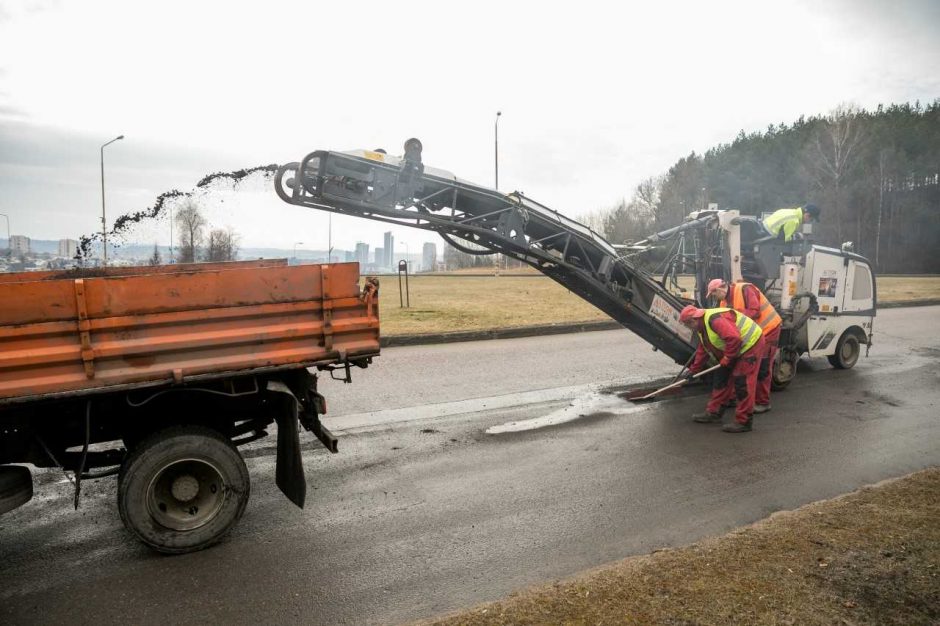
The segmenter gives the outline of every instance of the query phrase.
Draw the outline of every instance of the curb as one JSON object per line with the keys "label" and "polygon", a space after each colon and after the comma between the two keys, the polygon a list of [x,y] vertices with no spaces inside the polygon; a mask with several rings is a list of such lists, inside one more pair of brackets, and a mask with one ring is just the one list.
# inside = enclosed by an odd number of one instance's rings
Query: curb
{"label": "curb", "polygon": [[[563,324],[554,324],[504,328],[424,334],[394,335],[380,337],[380,347],[394,347],[449,343],[540,336],[621,329],[625,327],[612,320]],[[884,309],[940,305],[940,298],[913,301],[878,304],[878,309]]]}
{"label": "curb", "polygon": [[489,329],[474,331],[461,331],[429,334],[395,335],[381,337],[381,347],[388,347],[419,345],[514,338],[583,332],[610,330],[623,328],[620,324],[612,320],[566,324],[555,324]]}
{"label": "curb", "polygon": [[940,298],[931,298],[933,299],[928,299],[912,301],[890,302],[888,303],[878,304],[877,308],[882,309],[914,307],[940,305]]}

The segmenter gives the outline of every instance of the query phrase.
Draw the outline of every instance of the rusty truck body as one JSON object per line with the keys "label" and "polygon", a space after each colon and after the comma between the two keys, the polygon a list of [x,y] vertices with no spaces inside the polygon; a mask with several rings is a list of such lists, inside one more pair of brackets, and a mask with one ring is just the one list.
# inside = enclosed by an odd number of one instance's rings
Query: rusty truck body
{"label": "rusty truck body", "polygon": [[303,507],[306,490],[299,443],[299,424],[335,453],[337,439],[319,422],[327,404],[317,388],[317,371],[349,382],[351,367],[366,367],[379,352],[378,291],[370,284],[362,290],[357,263],[289,266],[282,260],[73,271],[0,274],[0,513],[27,502],[33,493],[29,466],[62,468],[74,477],[76,507],[82,479],[118,474],[118,509],[127,528],[146,544],[161,552],[178,553],[201,549],[221,539],[242,516],[250,492],[248,470],[237,447],[264,437],[272,424],[277,426],[276,484],[293,503]]}

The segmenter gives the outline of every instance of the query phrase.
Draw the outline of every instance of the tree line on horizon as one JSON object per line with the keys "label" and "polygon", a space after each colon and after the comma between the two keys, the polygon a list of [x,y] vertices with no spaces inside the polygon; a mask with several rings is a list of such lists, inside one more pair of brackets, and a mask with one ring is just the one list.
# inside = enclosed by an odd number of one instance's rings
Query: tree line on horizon
{"label": "tree line on horizon", "polygon": [[882,273],[940,273],[940,141],[940,98],[923,107],[920,103],[879,106],[873,111],[842,105],[825,116],[801,117],[791,124],[770,125],[765,131],[747,134],[742,130],[732,142],[716,146],[701,155],[694,152],[678,160],[664,175],[647,179],[638,185],[629,201],[587,215],[585,222],[615,244],[636,241],[652,233],[680,224],[687,214],[715,202],[722,209],[737,209],[743,214],[757,216],[780,208],[816,204],[823,213],[815,234],[819,244],[837,247],[848,241]]}

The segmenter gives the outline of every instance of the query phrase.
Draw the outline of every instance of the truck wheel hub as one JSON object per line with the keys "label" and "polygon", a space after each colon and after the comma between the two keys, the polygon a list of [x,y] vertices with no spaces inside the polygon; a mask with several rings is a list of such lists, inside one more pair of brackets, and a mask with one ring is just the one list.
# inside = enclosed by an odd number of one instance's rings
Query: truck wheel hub
{"label": "truck wheel hub", "polygon": [[176,478],[172,483],[171,492],[174,498],[181,502],[188,502],[192,500],[198,495],[199,489],[199,481],[195,478],[189,475],[184,475]]}
{"label": "truck wheel hub", "polygon": [[148,509],[153,520],[162,526],[177,531],[193,530],[206,524],[216,517],[225,501],[225,482],[220,471],[210,462],[200,459],[184,459],[168,464],[155,474],[150,483],[147,496]]}

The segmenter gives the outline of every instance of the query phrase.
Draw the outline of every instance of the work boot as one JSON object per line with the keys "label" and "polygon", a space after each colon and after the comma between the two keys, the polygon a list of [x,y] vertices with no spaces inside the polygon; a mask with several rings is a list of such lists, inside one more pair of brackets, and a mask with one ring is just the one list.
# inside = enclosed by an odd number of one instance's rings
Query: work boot
{"label": "work boot", "polygon": [[760,414],[761,413],[765,413],[771,410],[771,404],[762,405],[757,403],[754,407],[754,413]]}
{"label": "work boot", "polygon": [[752,429],[752,420],[748,419],[746,423],[741,423],[737,421],[734,421],[728,424],[725,424],[722,428],[723,431],[729,433],[737,433],[750,432]]}
{"label": "work boot", "polygon": [[694,422],[699,423],[720,423],[722,418],[720,414],[715,413],[703,412],[693,414],[692,418]]}

